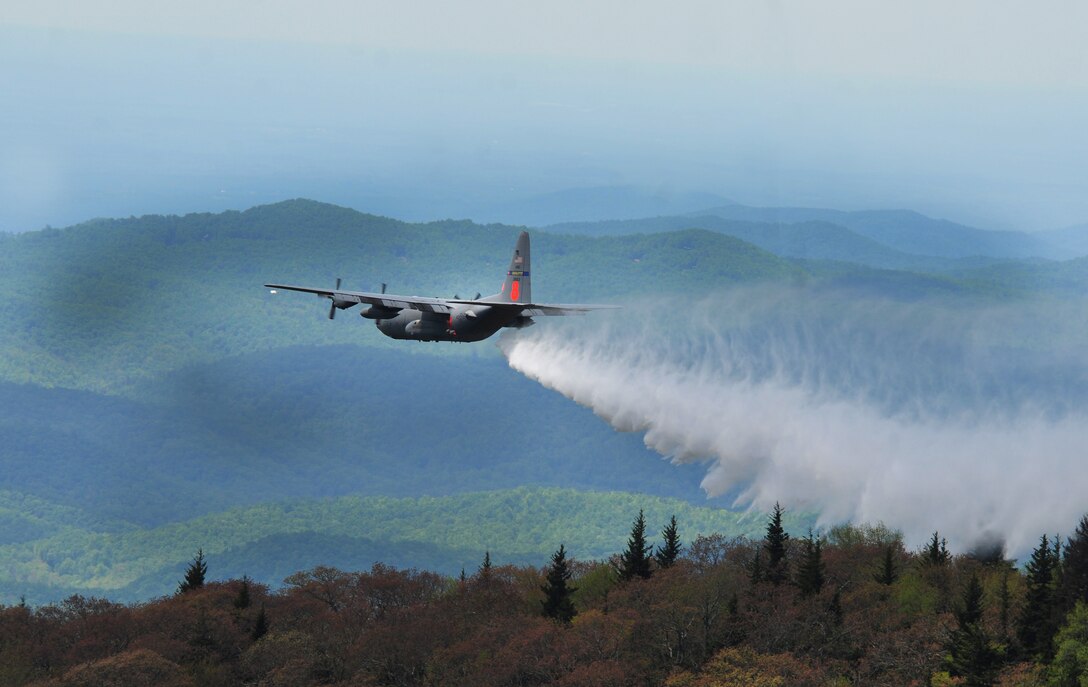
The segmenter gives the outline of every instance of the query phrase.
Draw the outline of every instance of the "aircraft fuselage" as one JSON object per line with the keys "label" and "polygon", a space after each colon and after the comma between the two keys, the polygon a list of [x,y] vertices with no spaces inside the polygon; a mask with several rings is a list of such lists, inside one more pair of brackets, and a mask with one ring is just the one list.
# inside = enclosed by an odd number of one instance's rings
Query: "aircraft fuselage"
{"label": "aircraft fuselage", "polygon": [[395,339],[427,341],[474,342],[486,339],[503,327],[521,328],[533,324],[531,318],[509,311],[482,305],[471,305],[455,308],[448,314],[426,312],[410,309],[401,310],[394,318],[376,320],[376,326],[383,334]]}

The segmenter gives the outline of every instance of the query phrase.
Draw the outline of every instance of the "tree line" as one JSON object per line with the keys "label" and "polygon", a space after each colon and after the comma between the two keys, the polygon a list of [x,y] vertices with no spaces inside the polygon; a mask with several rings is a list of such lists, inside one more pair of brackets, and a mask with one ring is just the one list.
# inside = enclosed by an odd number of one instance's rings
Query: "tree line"
{"label": "tree line", "polygon": [[199,549],[171,596],[131,606],[79,595],[38,609],[22,604],[0,608],[0,685],[160,684],[165,685],[276,684],[309,685],[664,685],[671,687],[754,685],[1081,685],[1088,682],[1088,515],[1068,539],[1044,535],[1022,570],[997,549],[953,555],[937,531],[921,549],[908,551],[900,534],[883,526],[842,526],[793,538],[783,528],[783,509],[776,504],[761,540],[710,534],[683,544],[675,516],[653,542],[642,512],[634,519],[625,549],[604,561],[576,561],[561,543],[543,568],[494,564],[488,551],[476,571],[451,578],[425,571],[377,565],[358,573],[323,566],[289,576],[278,591],[247,578],[212,583],[206,579],[213,562]]}

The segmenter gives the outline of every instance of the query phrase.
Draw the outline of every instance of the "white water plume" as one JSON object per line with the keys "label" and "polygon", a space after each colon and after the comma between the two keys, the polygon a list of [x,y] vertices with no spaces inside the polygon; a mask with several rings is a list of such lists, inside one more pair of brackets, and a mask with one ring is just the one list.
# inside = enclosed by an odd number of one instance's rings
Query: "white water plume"
{"label": "white water plume", "polygon": [[1084,463],[1088,434],[1086,361],[1081,348],[1085,310],[1080,305],[1027,303],[1016,306],[910,304],[836,296],[817,299],[799,289],[772,292],[736,291],[689,306],[644,303],[607,317],[598,313],[567,323],[549,323],[502,337],[499,345],[514,369],[589,408],[620,431],[644,432],[646,445],[677,462],[708,461],[703,487],[710,497],[739,491],[738,504],[766,510],[778,500],[791,508],[815,509],[822,523],[880,521],[903,530],[909,544],[918,546],[936,529],[959,549],[997,534],[1005,538],[1010,554],[1022,556],[1042,533],[1069,532],[1088,508],[1088,472]]}

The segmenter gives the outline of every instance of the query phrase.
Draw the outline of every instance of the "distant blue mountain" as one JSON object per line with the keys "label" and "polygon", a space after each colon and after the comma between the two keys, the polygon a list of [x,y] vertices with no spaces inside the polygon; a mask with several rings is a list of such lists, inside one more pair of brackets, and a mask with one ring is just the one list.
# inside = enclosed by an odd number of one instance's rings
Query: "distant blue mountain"
{"label": "distant blue mountain", "polygon": [[773,223],[754,221],[725,219],[714,215],[684,215],[680,216],[662,216],[642,219],[560,224],[549,227],[549,231],[595,236],[667,232],[690,228],[698,228],[733,236],[782,257],[815,260],[833,260],[851,262],[874,267],[898,269],[923,269],[932,267],[933,259],[908,254],[888,247],[839,225],[823,221],[806,221],[794,223]]}
{"label": "distant blue mountain", "polygon": [[1071,258],[1088,256],[1088,223],[1065,228],[1040,232],[1038,236],[1057,248],[1063,255]]}
{"label": "distant blue mountain", "polygon": [[988,263],[979,259],[1001,260],[1038,258],[1064,260],[1088,256],[1088,224],[1041,232],[993,231],[929,217],[910,210],[843,211],[830,209],[790,207],[755,207],[736,204],[726,204],[696,211],[675,213],[646,212],[639,216],[618,216],[610,219],[558,222],[547,227],[550,231],[593,236],[670,231],[683,228],[702,228],[734,236],[783,257],[841,260],[877,267],[914,270],[955,269],[964,265],[956,262],[935,262],[929,258],[951,261],[974,260],[977,266]]}
{"label": "distant blue mountain", "polygon": [[776,224],[821,221],[841,225],[886,246],[908,254],[948,258],[968,258],[982,256],[995,258],[1014,259],[1038,257],[1056,259],[1069,259],[1086,253],[1070,253],[1052,242],[1046,235],[1012,231],[991,231],[933,218],[908,210],[843,211],[813,208],[798,208],[752,207],[734,204],[715,207],[698,213],[702,215],[710,214],[727,219]]}
{"label": "distant blue mountain", "polygon": [[678,192],[665,188],[649,188],[637,186],[602,186],[598,187],[567,189],[481,208],[473,214],[474,220],[533,226],[543,226],[564,222],[598,221],[608,219],[631,219],[651,216],[684,214],[710,206],[728,204],[730,200],[719,195],[707,193]]}

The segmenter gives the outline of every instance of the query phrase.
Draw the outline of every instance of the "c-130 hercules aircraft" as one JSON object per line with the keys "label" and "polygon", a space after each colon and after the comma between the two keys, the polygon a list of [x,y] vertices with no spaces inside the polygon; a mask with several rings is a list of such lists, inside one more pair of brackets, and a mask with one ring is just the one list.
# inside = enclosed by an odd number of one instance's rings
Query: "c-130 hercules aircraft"
{"label": "c-130 hercules aircraft", "polygon": [[332,290],[288,285],[266,284],[269,289],[307,292],[331,300],[329,318],[333,320],[337,309],[347,309],[359,304],[368,304],[359,314],[365,318],[374,320],[377,327],[384,335],[397,339],[424,341],[474,342],[486,339],[503,327],[522,328],[532,325],[534,316],[582,315],[591,310],[615,308],[619,306],[572,304],[533,304],[531,298],[530,267],[530,244],[528,232],[523,231],[520,235],[500,293],[488,297],[469,300],[432,298],[386,294],[384,283],[380,293],[345,291],[339,289],[340,282],[337,278],[337,288]]}

